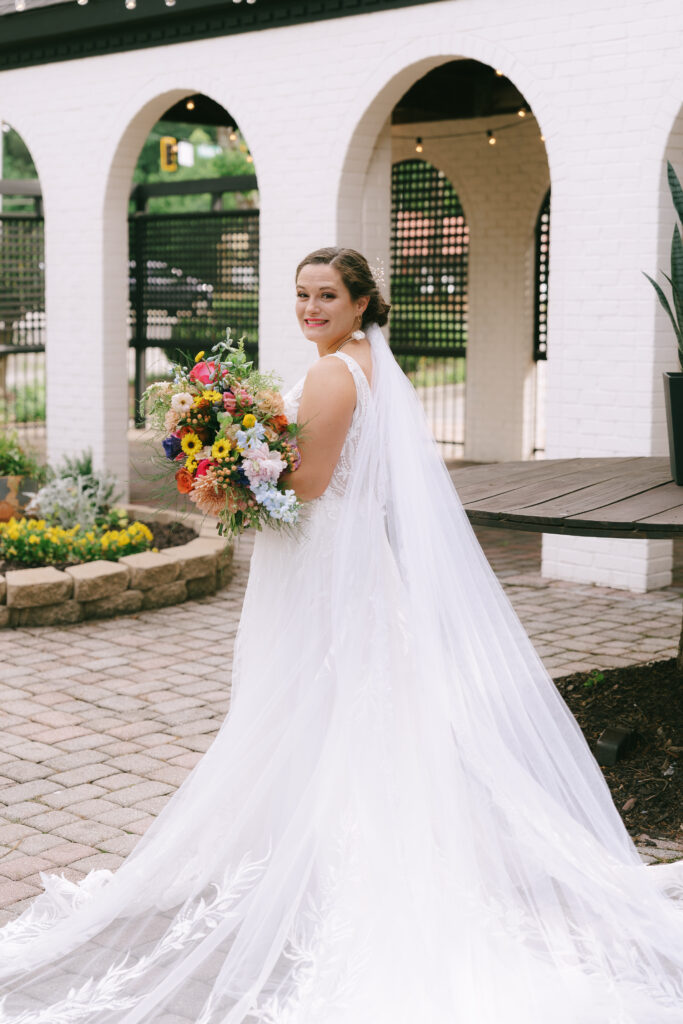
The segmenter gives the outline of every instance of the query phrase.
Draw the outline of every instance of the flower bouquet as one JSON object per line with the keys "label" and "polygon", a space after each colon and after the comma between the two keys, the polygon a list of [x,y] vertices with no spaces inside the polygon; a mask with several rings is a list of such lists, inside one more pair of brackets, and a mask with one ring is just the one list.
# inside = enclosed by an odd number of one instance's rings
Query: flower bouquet
{"label": "flower bouquet", "polygon": [[201,351],[190,368],[173,363],[173,380],[154,383],[146,389],[143,398],[155,426],[166,434],[161,442],[166,458],[172,465],[178,491],[187,494],[200,511],[218,516],[218,533],[237,535],[250,526],[261,530],[264,523],[279,525],[296,523],[301,506],[293,490],[283,488],[278,479],[285,470],[297,470],[301,460],[297,440],[299,429],[297,423],[289,423],[284,413],[284,402],[273,375],[257,372],[246,358],[242,340],[235,346],[228,328],[226,340],[214,346],[208,359]]}

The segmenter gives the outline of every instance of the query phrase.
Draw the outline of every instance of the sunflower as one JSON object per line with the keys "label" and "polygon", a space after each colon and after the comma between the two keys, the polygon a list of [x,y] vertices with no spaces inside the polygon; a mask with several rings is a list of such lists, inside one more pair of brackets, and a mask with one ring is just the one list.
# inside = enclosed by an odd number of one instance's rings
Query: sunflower
{"label": "sunflower", "polygon": [[230,453],[232,447],[230,441],[226,439],[220,439],[215,441],[210,452],[213,459],[220,460],[225,459]]}
{"label": "sunflower", "polygon": [[195,432],[191,431],[184,435],[181,441],[181,446],[186,455],[190,456],[202,449],[202,442],[199,437]]}

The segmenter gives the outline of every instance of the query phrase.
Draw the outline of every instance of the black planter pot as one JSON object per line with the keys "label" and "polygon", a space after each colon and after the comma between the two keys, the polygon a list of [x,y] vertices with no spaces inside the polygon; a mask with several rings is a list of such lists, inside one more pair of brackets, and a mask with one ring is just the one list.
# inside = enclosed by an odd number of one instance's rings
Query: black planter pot
{"label": "black planter pot", "polygon": [[667,422],[671,473],[675,483],[683,486],[683,372],[663,372],[664,382],[665,402]]}

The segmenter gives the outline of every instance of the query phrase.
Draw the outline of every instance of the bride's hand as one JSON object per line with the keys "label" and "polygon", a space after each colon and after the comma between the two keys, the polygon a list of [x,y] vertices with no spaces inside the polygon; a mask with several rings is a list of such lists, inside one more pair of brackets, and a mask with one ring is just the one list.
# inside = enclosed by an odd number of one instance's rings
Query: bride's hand
{"label": "bride's hand", "polygon": [[343,446],[351,422],[356,400],[356,390],[353,378],[343,361],[333,357],[323,357],[312,366],[306,377],[296,420],[306,426],[299,445],[301,453],[301,463],[297,471],[283,473],[280,479],[285,486],[294,490],[299,501],[309,501],[320,496],[328,486]]}

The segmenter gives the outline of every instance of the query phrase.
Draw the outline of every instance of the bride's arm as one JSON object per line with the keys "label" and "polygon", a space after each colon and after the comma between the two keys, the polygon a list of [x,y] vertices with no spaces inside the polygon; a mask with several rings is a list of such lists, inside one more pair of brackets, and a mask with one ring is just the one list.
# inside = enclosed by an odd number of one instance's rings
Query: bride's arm
{"label": "bride's arm", "polygon": [[297,417],[298,422],[303,425],[299,446],[301,453],[301,464],[295,472],[283,473],[280,479],[285,486],[294,490],[299,501],[308,501],[320,496],[328,486],[341,452],[352,417],[356,399],[356,390],[353,377],[343,362],[336,358],[321,358],[311,368],[306,377]]}

